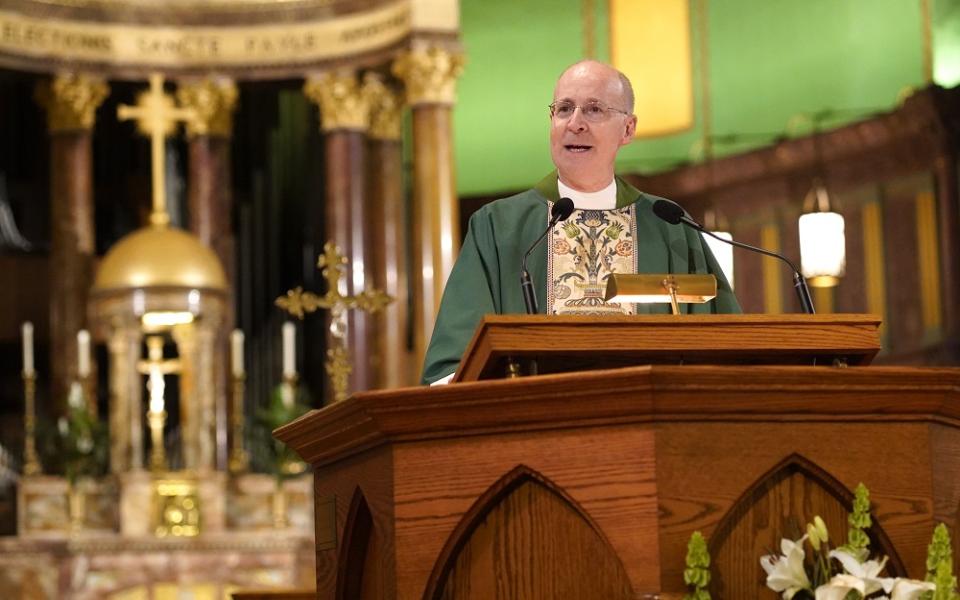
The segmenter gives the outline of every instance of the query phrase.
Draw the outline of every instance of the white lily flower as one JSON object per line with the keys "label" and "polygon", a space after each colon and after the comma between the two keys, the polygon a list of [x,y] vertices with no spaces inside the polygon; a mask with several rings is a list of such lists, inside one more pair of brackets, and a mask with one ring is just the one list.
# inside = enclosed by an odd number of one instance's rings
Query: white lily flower
{"label": "white lily flower", "polygon": [[872,560],[861,562],[854,556],[842,550],[834,550],[829,553],[829,557],[837,559],[847,573],[862,580],[865,587],[863,592],[865,596],[881,590],[888,593],[891,591],[895,580],[891,578],[883,578],[879,576],[887,561],[888,557],[883,557],[880,561]]}
{"label": "white lily flower", "polygon": [[815,600],[843,600],[852,591],[856,591],[863,597],[865,594],[865,582],[859,578],[848,574],[835,575],[828,583],[817,588],[815,592]]}
{"label": "white lily flower", "polygon": [[790,600],[798,592],[805,589],[810,589],[811,585],[804,568],[804,551],[802,545],[808,536],[804,536],[796,542],[784,538],[781,542],[782,556],[768,555],[760,559],[761,565],[768,575],[766,582],[767,586],[777,592],[781,592],[783,600]]}
{"label": "white lily flower", "polygon": [[918,600],[924,592],[935,591],[936,587],[935,583],[909,579],[896,579],[892,589],[891,600]]}

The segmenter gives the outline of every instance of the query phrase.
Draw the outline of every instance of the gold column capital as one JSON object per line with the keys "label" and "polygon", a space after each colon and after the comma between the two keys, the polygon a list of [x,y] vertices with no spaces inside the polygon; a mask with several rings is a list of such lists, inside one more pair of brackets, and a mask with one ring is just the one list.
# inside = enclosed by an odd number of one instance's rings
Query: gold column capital
{"label": "gold column capital", "polygon": [[363,93],[366,97],[370,112],[370,124],[368,136],[373,139],[388,141],[398,141],[401,137],[401,113],[403,106],[402,99],[399,91],[385,83],[379,74],[370,72],[365,74],[363,84]]}
{"label": "gold column capital", "polygon": [[39,84],[35,91],[35,99],[47,112],[48,132],[53,133],[73,131],[88,131],[93,128],[95,121],[95,111],[109,94],[109,87],[103,79],[85,74],[62,74],[56,76],[50,81]]}
{"label": "gold column capital", "polygon": [[355,73],[351,71],[322,72],[309,77],[305,83],[303,89],[305,96],[319,106],[321,117],[321,131],[326,132],[337,130],[353,130],[364,131],[368,129],[370,120],[368,100]]}
{"label": "gold column capital", "polygon": [[180,82],[175,96],[182,108],[193,110],[197,117],[186,122],[187,137],[212,136],[230,138],[232,134],[234,112],[238,102],[238,90],[234,81],[226,78],[208,78],[201,80]]}
{"label": "gold column capital", "polygon": [[456,80],[462,72],[465,61],[463,54],[438,47],[412,49],[401,54],[392,64],[392,73],[405,82],[407,100],[410,105],[431,104],[452,105],[455,101],[455,88]]}

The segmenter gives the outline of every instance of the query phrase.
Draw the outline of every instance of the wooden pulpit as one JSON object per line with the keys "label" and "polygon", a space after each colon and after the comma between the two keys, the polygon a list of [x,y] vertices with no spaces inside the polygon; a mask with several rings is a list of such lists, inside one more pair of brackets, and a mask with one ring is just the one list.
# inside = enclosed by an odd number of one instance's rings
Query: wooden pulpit
{"label": "wooden pulpit", "polygon": [[[521,317],[488,317],[478,330],[457,377],[471,381],[444,386],[368,392],[311,413],[275,432],[315,468],[318,599],[681,598],[687,541],[694,530],[705,534],[713,559],[711,592],[719,599],[777,598],[765,586],[759,557],[778,547],[780,537],[800,537],[804,523],[822,515],[836,544],[844,542],[853,489],[862,481],[870,488],[875,520],[871,533],[873,551],[890,556],[887,573],[923,578],[926,547],[936,522],[945,522],[957,533],[960,498],[960,368],[864,367],[879,349],[878,320],[869,316],[645,316],[608,319]],[[584,370],[510,379],[489,379],[506,357],[535,358],[542,371],[563,371],[565,365]]]}

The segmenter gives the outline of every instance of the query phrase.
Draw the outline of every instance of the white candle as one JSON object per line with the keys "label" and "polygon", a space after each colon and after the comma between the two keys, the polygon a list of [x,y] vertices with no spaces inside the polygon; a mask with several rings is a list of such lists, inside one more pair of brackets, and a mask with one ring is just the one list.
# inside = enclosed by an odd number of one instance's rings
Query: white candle
{"label": "white candle", "polygon": [[23,323],[22,328],[23,372],[26,375],[34,375],[34,356],[33,333],[33,324],[29,321]]}
{"label": "white candle", "polygon": [[290,321],[283,323],[282,330],[282,371],[283,377],[288,378],[292,377],[296,375],[295,358],[295,325]]}
{"label": "white candle", "polygon": [[244,332],[238,329],[234,329],[231,334],[231,354],[232,374],[236,377],[244,376]]}
{"label": "white candle", "polygon": [[77,332],[78,352],[78,374],[79,378],[87,378],[90,374],[90,333],[86,330],[81,330]]}

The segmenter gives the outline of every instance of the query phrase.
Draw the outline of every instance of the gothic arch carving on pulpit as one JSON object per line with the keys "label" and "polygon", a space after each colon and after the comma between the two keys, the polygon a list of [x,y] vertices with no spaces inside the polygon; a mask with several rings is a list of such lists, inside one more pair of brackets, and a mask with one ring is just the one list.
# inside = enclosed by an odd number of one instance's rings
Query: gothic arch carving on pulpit
{"label": "gothic arch carving on pulpit", "polygon": [[370,554],[373,532],[372,514],[362,490],[358,485],[354,491],[344,525],[340,555],[337,562],[338,566],[336,590],[336,599],[347,600],[367,598],[375,585],[368,579],[376,573],[376,569],[367,569],[367,561]]}
{"label": "gothic arch carving on pulpit", "polygon": [[[423,596],[424,600],[444,600],[452,598],[483,598],[520,597],[533,590],[541,597],[577,597],[634,598],[633,590],[623,564],[604,534],[583,508],[560,487],[533,468],[520,464],[488,488],[464,515],[448,538],[435,563]],[[554,563],[568,561],[570,568],[560,569],[567,577],[541,580],[536,575],[547,571],[536,567],[536,562],[549,560]]]}
{"label": "gothic arch carving on pulpit", "polygon": [[[780,549],[780,538],[799,539],[805,532],[805,526],[816,514],[823,518],[830,534],[830,545],[835,548],[846,542],[847,516],[852,507],[854,495],[846,486],[819,465],[799,454],[794,453],[786,457],[761,476],[744,492],[724,515],[709,538],[713,578],[710,590],[716,597],[728,597],[732,588],[744,589],[744,580],[752,572],[756,572],[757,598],[769,593],[764,584],[765,576],[759,562],[761,556]],[[877,522],[875,511],[873,525],[868,531],[872,555],[889,557],[885,571],[892,576],[906,576],[906,570],[890,539]]]}

